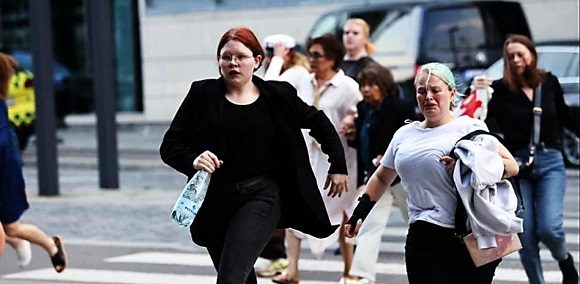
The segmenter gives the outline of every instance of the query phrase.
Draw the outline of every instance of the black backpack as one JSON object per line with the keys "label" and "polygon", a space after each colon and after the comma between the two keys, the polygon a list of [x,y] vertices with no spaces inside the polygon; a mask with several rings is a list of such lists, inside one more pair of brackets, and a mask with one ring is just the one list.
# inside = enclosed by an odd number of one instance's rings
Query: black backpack
{"label": "black backpack", "polygon": [[[457,202],[457,206],[455,214],[455,226],[456,234],[463,237],[469,233],[466,227],[467,219],[467,215],[466,210],[457,190],[456,192]],[[515,176],[507,179],[511,183],[516,195],[517,199],[517,206],[515,212],[516,216],[523,218],[524,210],[525,210],[524,206],[520,186],[519,181]],[[490,135],[497,138],[503,145],[503,139],[495,134],[488,131],[482,130],[475,130],[460,138],[456,143],[462,140],[471,140],[475,136],[483,134]],[[455,146],[451,152],[451,156],[456,158],[454,152]]]}

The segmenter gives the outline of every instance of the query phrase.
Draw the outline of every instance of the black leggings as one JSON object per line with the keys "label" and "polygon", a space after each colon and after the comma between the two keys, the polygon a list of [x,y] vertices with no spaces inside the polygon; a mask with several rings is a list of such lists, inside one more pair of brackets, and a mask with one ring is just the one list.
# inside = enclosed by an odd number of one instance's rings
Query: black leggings
{"label": "black leggings", "polygon": [[485,284],[492,283],[495,270],[501,261],[501,259],[476,268],[471,258],[466,247],[459,238],[454,235],[454,229],[445,228],[423,221],[416,221],[410,225],[405,247],[406,268],[409,284],[421,284],[425,283],[440,284],[456,283]]}
{"label": "black leggings", "polygon": [[279,195],[279,188],[274,180],[267,178],[259,178],[257,181],[231,187],[230,200],[223,206],[231,206],[231,215],[223,235],[217,238],[221,239],[206,247],[218,273],[217,284],[238,284],[243,283],[256,284],[257,280],[253,266],[261,252],[268,242],[281,216],[281,211]]}

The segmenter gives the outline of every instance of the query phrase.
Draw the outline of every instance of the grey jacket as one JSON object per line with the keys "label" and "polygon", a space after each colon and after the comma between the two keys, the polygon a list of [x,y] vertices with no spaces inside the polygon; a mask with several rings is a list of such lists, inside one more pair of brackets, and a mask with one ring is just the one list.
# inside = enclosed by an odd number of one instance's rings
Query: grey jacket
{"label": "grey jacket", "polygon": [[500,143],[496,138],[489,135],[478,135],[469,140],[462,140],[457,143],[454,153],[458,158],[453,174],[453,180],[466,210],[468,226],[474,234],[480,249],[497,247],[495,235],[509,235],[523,232],[523,219],[516,216],[515,212],[517,205],[517,197],[510,182],[502,178],[504,170],[502,159],[498,153],[498,147]]}

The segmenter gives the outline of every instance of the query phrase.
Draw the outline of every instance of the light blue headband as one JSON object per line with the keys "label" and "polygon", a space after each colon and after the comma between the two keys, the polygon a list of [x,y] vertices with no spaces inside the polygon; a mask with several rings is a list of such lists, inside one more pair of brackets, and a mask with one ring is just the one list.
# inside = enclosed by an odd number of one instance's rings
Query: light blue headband
{"label": "light blue headband", "polygon": [[415,81],[415,85],[419,76],[423,71],[427,71],[428,76],[426,82],[428,82],[431,75],[436,76],[442,80],[452,89],[456,89],[455,77],[451,71],[446,65],[441,63],[434,62],[432,63],[428,63],[421,66],[419,71],[416,76]]}

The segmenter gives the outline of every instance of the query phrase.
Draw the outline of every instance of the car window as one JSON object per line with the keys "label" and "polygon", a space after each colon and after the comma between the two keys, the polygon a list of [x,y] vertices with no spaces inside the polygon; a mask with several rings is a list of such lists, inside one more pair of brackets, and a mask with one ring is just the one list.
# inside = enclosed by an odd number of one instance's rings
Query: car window
{"label": "car window", "polygon": [[350,15],[349,18],[359,18],[363,19],[368,23],[370,31],[370,35],[372,35],[376,29],[383,21],[391,11],[384,9],[380,10],[376,10],[360,12],[355,12]]}
{"label": "car window", "polygon": [[425,34],[427,51],[443,51],[464,50],[476,49],[484,47],[486,38],[481,17],[477,8],[461,8],[433,10],[428,14],[426,27],[427,29]]}
{"label": "car window", "polygon": [[566,52],[547,52],[545,53],[539,53],[538,65],[543,68],[551,72],[558,77],[577,77],[579,73],[579,62],[578,53]]}
{"label": "car window", "polygon": [[500,59],[497,61],[488,68],[484,73],[487,76],[492,80],[496,80],[502,78],[503,76],[503,59]]}
{"label": "car window", "polygon": [[[580,55],[576,52],[568,52],[544,51],[540,49],[538,52],[538,66],[543,69],[552,73],[559,78],[570,77],[578,77],[580,72]],[[486,70],[485,74],[493,80],[500,79],[503,75],[503,59],[500,59]]]}
{"label": "car window", "polygon": [[339,13],[332,13],[323,16],[317,21],[312,29],[309,34],[309,38],[315,38],[323,35],[329,33],[335,34],[337,32],[336,28],[342,25],[342,21]]}
{"label": "car window", "polygon": [[407,10],[395,10],[388,14],[375,36],[372,40],[377,47],[377,51],[387,54],[392,53],[399,53],[404,52],[408,49],[411,33],[409,32],[409,28],[412,24],[413,14],[408,12]]}

